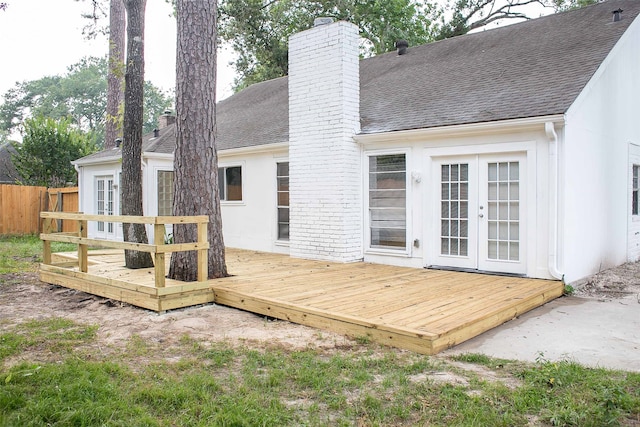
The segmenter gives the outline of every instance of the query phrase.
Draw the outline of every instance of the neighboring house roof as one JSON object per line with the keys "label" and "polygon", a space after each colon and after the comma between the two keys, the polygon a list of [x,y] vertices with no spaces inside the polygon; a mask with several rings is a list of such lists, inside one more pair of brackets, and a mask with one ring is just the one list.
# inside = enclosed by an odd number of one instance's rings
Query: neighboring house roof
{"label": "neighboring house roof", "polygon": [[15,184],[17,180],[18,176],[17,170],[13,164],[12,159],[12,154],[15,154],[15,148],[9,143],[0,144],[0,184]]}
{"label": "neighboring house roof", "polygon": [[[361,133],[365,134],[446,126],[562,114],[566,112],[625,31],[640,12],[640,0],[611,0],[578,9],[546,16],[516,24],[409,48],[405,56],[392,52],[360,61],[360,99]],[[222,150],[288,141],[288,77],[283,77],[253,85],[217,104],[217,148]],[[146,145],[142,151],[171,153],[175,145],[175,126],[164,130],[167,142]],[[613,22],[612,10],[623,9],[620,22]]]}

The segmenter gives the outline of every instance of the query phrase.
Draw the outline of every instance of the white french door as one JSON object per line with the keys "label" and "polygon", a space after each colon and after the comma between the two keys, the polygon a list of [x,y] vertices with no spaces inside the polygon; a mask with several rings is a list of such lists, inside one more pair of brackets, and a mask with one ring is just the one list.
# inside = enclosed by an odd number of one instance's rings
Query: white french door
{"label": "white french door", "polygon": [[[96,215],[114,215],[115,196],[114,189],[114,181],[112,176],[101,176],[96,178]],[[97,222],[97,237],[102,238],[112,238],[114,235],[114,223],[110,222]]]}
{"label": "white french door", "polygon": [[525,208],[526,200],[525,182],[526,172],[526,156],[522,154],[500,154],[496,155],[460,156],[435,159],[432,178],[434,185],[434,219],[436,223],[431,246],[431,265],[485,271],[521,274],[526,274]]}

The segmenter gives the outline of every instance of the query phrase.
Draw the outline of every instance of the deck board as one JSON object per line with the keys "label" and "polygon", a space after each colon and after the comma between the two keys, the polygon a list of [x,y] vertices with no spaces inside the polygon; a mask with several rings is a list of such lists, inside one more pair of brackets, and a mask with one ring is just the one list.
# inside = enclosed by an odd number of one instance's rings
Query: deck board
{"label": "deck board", "polygon": [[[353,336],[367,336],[379,342],[427,354],[433,354],[473,337],[561,295],[563,290],[562,282],[459,272],[406,268],[364,263],[345,264],[297,259],[288,256],[227,248],[226,257],[230,277],[198,283],[188,283],[167,279],[165,288],[155,288],[153,269],[130,270],[125,268],[122,251],[108,251],[90,252],[88,274],[80,273],[67,265],[74,259],[74,254],[55,254],[56,260],[64,262],[64,266],[44,266],[41,270],[42,280],[116,299],[157,311],[163,311],[212,301],[261,314]],[[170,257],[166,257],[167,268]]]}

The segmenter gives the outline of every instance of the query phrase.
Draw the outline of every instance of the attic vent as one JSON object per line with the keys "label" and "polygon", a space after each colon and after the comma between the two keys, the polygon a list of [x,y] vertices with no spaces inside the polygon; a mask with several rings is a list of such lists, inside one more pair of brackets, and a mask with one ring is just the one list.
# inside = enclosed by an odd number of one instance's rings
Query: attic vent
{"label": "attic vent", "polygon": [[613,16],[613,22],[619,22],[621,19],[621,14],[623,11],[623,10],[619,8],[620,9],[615,10],[612,12]]}
{"label": "attic vent", "polygon": [[330,24],[334,22],[334,19],[330,17],[318,17],[320,18],[315,18],[314,21],[313,26],[316,27]]}
{"label": "attic vent", "polygon": [[398,55],[402,55],[406,54],[408,47],[408,42],[405,40],[397,40],[396,42],[396,46],[398,54]]}

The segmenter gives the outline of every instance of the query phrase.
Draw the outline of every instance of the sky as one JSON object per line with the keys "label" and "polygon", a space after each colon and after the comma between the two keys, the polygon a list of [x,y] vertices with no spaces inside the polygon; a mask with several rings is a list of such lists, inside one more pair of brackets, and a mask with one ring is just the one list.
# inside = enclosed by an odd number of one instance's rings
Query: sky
{"label": "sky", "polygon": [[[87,21],[81,15],[90,11],[89,2],[72,0],[2,0],[9,5],[5,11],[0,10],[0,97],[18,82],[36,80],[46,76],[63,75],[69,66],[77,63],[85,56],[105,57],[109,46],[105,35],[93,40],[86,40],[81,32]],[[165,0],[147,0],[145,30],[145,80],[149,80],[155,85],[166,91],[175,88],[176,20],[171,16],[172,8]],[[233,71],[228,64],[232,56],[228,49],[219,54],[218,63],[217,99],[220,100],[232,94]]]}

